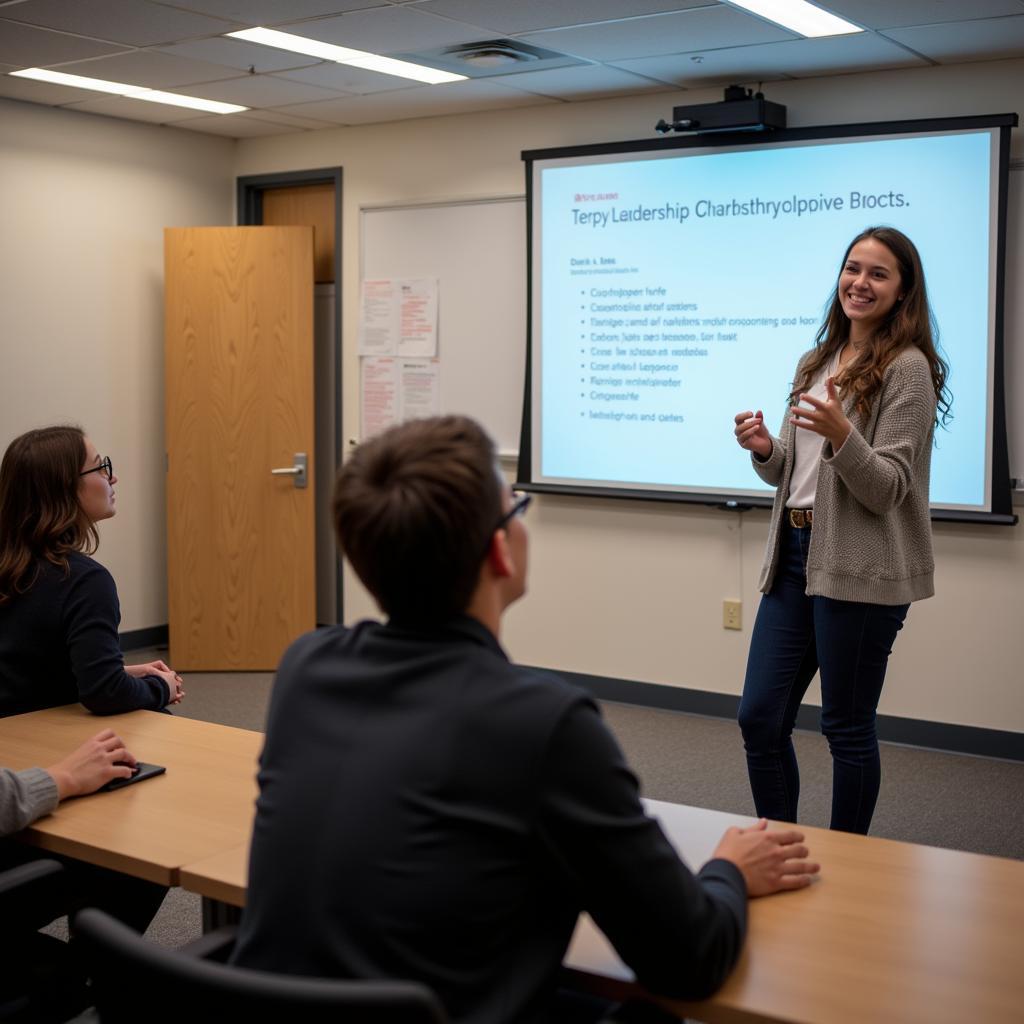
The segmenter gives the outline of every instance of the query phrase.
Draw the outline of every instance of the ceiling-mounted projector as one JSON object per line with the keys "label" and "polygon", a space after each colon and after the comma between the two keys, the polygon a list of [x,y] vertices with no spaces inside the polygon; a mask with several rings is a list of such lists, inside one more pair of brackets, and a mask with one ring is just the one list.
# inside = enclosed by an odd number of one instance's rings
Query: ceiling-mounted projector
{"label": "ceiling-mounted projector", "polygon": [[731,85],[725,89],[722,102],[673,107],[673,122],[667,122],[663,119],[656,124],[655,130],[663,134],[673,131],[680,132],[762,131],[786,128],[786,106],[765,100],[762,93],[755,94],[741,86]]}

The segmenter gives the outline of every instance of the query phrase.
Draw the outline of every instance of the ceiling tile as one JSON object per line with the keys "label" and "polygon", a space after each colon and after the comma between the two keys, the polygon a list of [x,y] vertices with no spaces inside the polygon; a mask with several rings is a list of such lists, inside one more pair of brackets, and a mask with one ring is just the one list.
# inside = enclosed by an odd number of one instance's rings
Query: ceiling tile
{"label": "ceiling tile", "polygon": [[269,122],[313,130],[328,127],[334,127],[332,123],[307,117],[303,117],[282,113],[278,108],[271,110],[251,110],[246,112],[244,116],[248,119],[264,120]]}
{"label": "ceiling tile", "polygon": [[614,66],[682,87],[702,87],[733,82],[750,86],[782,78],[851,73],[863,70],[927,65],[927,61],[872,33],[854,35],[793,40],[774,43],[614,62]]}
{"label": "ceiling tile", "polygon": [[360,95],[412,87],[418,84],[408,79],[330,62],[326,62],[313,67],[282,72],[278,77],[304,82],[308,84],[352,94]]}
{"label": "ceiling tile", "polygon": [[301,55],[229,38],[219,37],[210,39],[193,41],[161,48],[161,52],[210,62],[235,68],[241,71],[249,71],[251,67],[255,73],[264,73],[314,65],[320,63],[320,59]]}
{"label": "ceiling tile", "polygon": [[338,124],[363,124],[545,104],[556,102],[547,98],[506,89],[490,81],[468,80],[436,86],[425,86],[393,92],[285,107],[283,112],[328,120]]}
{"label": "ceiling tile", "polygon": [[692,78],[676,83],[676,87],[680,90],[678,96],[664,112],[664,117],[668,118],[673,106],[690,102],[687,94],[687,90],[712,90],[738,84],[749,87],[762,86],[768,99],[773,99],[767,88],[771,83],[791,80],[787,75],[776,72],[762,71],[755,78],[745,79],[733,72],[722,71],[717,73],[713,73],[701,78]]}
{"label": "ceiling tile", "polygon": [[189,37],[222,33],[238,26],[234,23],[139,0],[28,0],[22,4],[0,9],[3,17],[44,27],[139,46],[153,45]]}
{"label": "ceiling tile", "polygon": [[623,95],[666,91],[666,85],[625,71],[601,65],[591,64],[582,66],[559,68],[512,74],[501,77],[500,82],[505,86],[562,100],[584,100]]}
{"label": "ceiling tile", "polygon": [[507,35],[559,27],[585,24],[714,5],[715,0],[629,0],[628,4],[620,0],[565,0],[556,4],[546,0],[517,0],[513,3],[508,0],[426,0],[419,5],[419,9],[459,20]]}
{"label": "ceiling tile", "polygon": [[975,21],[964,21],[948,24],[886,30],[883,34],[925,56],[942,63],[957,63],[978,60],[989,60],[1019,57],[1024,53],[1024,15]]}
{"label": "ceiling tile", "polygon": [[378,54],[403,53],[425,50],[445,45],[480,40],[480,32],[475,28],[421,12],[418,8],[390,6],[297,24],[279,26],[280,29],[311,38]]}
{"label": "ceiling tile", "polygon": [[829,10],[858,24],[870,28],[881,28],[931,24],[955,21],[981,19],[1022,13],[1022,7],[1019,0],[898,0],[829,0],[825,5]]}
{"label": "ceiling tile", "polygon": [[334,98],[338,93],[302,83],[290,81],[271,75],[250,75],[244,77],[209,83],[203,89],[204,98],[253,107],[263,107],[302,103]]}
{"label": "ceiling tile", "polygon": [[303,19],[387,5],[388,0],[284,0],[202,0],[168,0],[173,6],[227,19],[251,26],[273,26],[285,21],[292,22]]}
{"label": "ceiling tile", "polygon": [[242,114],[221,116],[217,115],[199,117],[177,125],[184,129],[236,138],[243,138],[292,134],[302,132],[304,128],[254,119]]}
{"label": "ceiling tile", "polygon": [[600,25],[547,31],[519,36],[525,41],[544,47],[595,60],[621,61],[630,58],[795,39],[794,34],[730,7],[718,6]]}
{"label": "ceiling tile", "polygon": [[[20,68],[45,66],[97,56],[121,52],[127,49],[122,45],[83,38],[0,19],[0,61],[15,64]],[[8,8],[0,8],[0,15],[6,12]]]}
{"label": "ceiling tile", "polygon": [[238,77],[238,69],[149,50],[135,50],[116,55],[62,65],[60,70],[67,73],[160,89]]}
{"label": "ceiling tile", "polygon": [[[65,105],[64,109],[86,112],[135,120],[165,124],[187,121],[195,117],[207,116],[202,112],[175,106],[130,99],[125,97],[101,96],[96,98]],[[76,90],[78,96],[86,95]]]}

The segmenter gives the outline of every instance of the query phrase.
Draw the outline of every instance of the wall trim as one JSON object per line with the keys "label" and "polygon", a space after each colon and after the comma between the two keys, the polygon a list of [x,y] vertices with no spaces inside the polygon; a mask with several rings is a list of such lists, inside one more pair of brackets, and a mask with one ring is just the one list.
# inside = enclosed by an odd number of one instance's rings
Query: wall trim
{"label": "wall trim", "polygon": [[[879,740],[936,750],[1024,762],[1024,733],[906,718],[879,714],[877,721]],[[735,720],[739,704],[739,696],[559,670],[542,670],[551,671],[587,690],[600,700]],[[820,709],[812,705],[800,705],[796,728],[819,732]]]}
{"label": "wall trim", "polygon": [[167,645],[169,640],[169,631],[167,623],[160,625],[122,632],[119,635],[120,644],[122,651],[130,651],[156,647],[163,647]]}

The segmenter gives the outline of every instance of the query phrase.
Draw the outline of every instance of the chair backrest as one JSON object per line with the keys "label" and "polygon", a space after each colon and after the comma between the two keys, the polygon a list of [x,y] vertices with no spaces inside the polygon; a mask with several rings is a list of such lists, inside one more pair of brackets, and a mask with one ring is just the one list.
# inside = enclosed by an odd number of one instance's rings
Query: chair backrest
{"label": "chair backrest", "polygon": [[0,944],[22,941],[26,934],[44,926],[68,911],[69,896],[65,872],[59,863],[48,859],[36,859],[0,873]]}
{"label": "chair backrest", "polygon": [[70,893],[64,868],[56,861],[39,858],[0,872],[0,1021],[64,1020],[74,1016],[85,1007],[85,976],[77,971],[67,945],[53,937],[37,933],[38,929],[69,911]]}
{"label": "chair backrest", "polygon": [[447,1018],[436,996],[422,984],[398,981],[345,981],[280,975],[206,961],[153,945],[129,928],[98,909],[82,910],[75,919],[75,933],[81,940],[94,988],[95,1002],[102,1024],[162,1024],[188,1024],[208,1020],[293,1020],[308,1024],[346,1024],[446,1024]]}

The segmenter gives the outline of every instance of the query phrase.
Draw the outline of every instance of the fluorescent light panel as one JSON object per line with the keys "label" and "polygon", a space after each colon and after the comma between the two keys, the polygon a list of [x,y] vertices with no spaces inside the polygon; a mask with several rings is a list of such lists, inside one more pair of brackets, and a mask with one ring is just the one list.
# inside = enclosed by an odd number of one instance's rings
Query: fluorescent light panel
{"label": "fluorescent light panel", "polygon": [[260,27],[225,34],[229,37],[315,57],[348,66],[352,66],[431,84],[439,84],[463,80],[468,77],[418,64],[323,42],[305,37]]}
{"label": "fluorescent light panel", "polygon": [[847,21],[804,0],[726,0],[732,5],[741,8],[807,37],[821,37],[863,32],[862,28]]}
{"label": "fluorescent light panel", "polygon": [[113,82],[38,68],[30,68],[9,73],[13,76],[22,77],[82,89],[117,95],[122,97],[166,104],[220,114],[236,113],[249,109],[248,107],[120,83]]}
{"label": "fluorescent light panel", "polygon": [[366,56],[366,52],[343,47],[309,38],[262,27],[258,27],[229,33],[225,36],[266,46],[303,54],[341,63],[350,58],[358,58]]}

